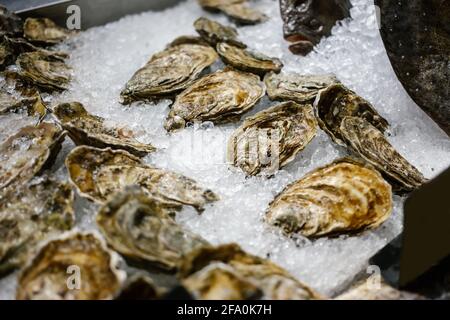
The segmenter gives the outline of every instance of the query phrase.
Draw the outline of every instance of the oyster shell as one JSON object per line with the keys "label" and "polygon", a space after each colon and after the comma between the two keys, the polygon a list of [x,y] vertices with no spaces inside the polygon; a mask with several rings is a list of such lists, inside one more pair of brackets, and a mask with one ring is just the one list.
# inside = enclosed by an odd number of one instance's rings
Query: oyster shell
{"label": "oyster shell", "polygon": [[[49,242],[42,247],[37,254],[23,270],[18,277],[18,286],[16,297],[19,300],[89,300],[112,299],[120,289],[125,277],[125,273],[117,268],[118,258],[116,254],[108,250],[98,236],[90,233],[74,233]],[[73,278],[76,274],[77,268],[80,279]]]}
{"label": "oyster shell", "polygon": [[1,5],[0,6],[0,34],[22,34],[23,32],[23,23],[21,18],[14,13],[8,10],[5,6]]}
{"label": "oyster shell", "polygon": [[99,203],[104,203],[110,195],[129,185],[139,185],[147,192],[167,206],[177,210],[183,205],[191,205],[199,211],[203,210],[205,205],[219,199],[212,191],[199,187],[195,181],[179,174],[143,164],[140,159],[123,150],[114,150],[110,148],[101,149],[85,146],[79,146],[72,150],[67,157],[65,162],[72,182],[76,187],[81,195]]}
{"label": "oyster shell", "polygon": [[238,40],[238,33],[236,29],[228,26],[224,26],[217,22],[204,17],[199,17],[194,23],[194,27],[200,36],[211,45],[215,47],[219,42],[226,42],[242,48],[246,48],[246,45]]}
{"label": "oyster shell", "polygon": [[423,175],[403,157],[399,154],[380,131],[364,119],[356,117],[346,117],[341,121],[340,130],[341,137],[350,148],[357,154],[371,164],[386,176],[393,184],[395,189],[400,190],[411,191],[419,187],[427,181]]}
{"label": "oyster shell", "polygon": [[73,227],[75,218],[73,208],[74,194],[70,185],[52,179],[48,177],[38,178],[19,188],[9,188],[0,193],[0,237],[2,240],[0,243],[0,274],[8,272],[15,268],[23,266],[32,252],[34,251],[38,242],[50,237],[69,230]]}
{"label": "oyster shell", "polygon": [[156,150],[152,145],[141,143],[135,140],[133,132],[124,127],[120,128],[112,125],[108,125],[103,118],[88,113],[82,104],[77,102],[63,103],[58,105],[54,108],[53,113],[62,127],[67,131],[71,139],[78,145],[88,145],[100,148],[110,147],[114,149],[123,149],[137,156],[142,157]]}
{"label": "oyster shell", "polygon": [[239,120],[240,115],[252,108],[265,94],[265,88],[259,77],[255,75],[226,68],[205,76],[195,82],[187,89],[178,95],[172,107],[164,126],[168,131],[172,131],[184,128],[187,122],[202,121],[211,121],[215,123],[233,122]]}
{"label": "oyster shell", "polygon": [[110,247],[132,261],[153,266],[167,270],[172,270],[176,269],[182,258],[186,253],[198,247],[207,245],[207,242],[198,236],[185,230],[175,222],[165,204],[143,192],[139,187],[127,189],[114,195],[100,210],[97,216],[97,225],[107,241]]}
{"label": "oyster shell", "polygon": [[255,175],[262,172],[268,174],[272,174],[276,171],[290,162],[295,158],[296,154],[303,150],[315,136],[317,131],[317,124],[312,105],[308,104],[301,105],[294,102],[285,102],[271,107],[260,112],[251,117],[247,118],[244,122],[233,134],[228,143],[228,151],[227,153],[228,161],[234,165],[241,168],[247,175]]}
{"label": "oyster shell", "polygon": [[138,272],[127,278],[126,282],[124,283],[120,292],[114,300],[152,300],[160,298],[162,293],[160,289],[156,286],[151,278],[142,272]]}
{"label": "oyster shell", "polygon": [[180,36],[176,38],[171,42],[167,45],[167,48],[174,47],[179,45],[188,44],[196,44],[206,46],[210,46],[208,42],[205,41],[202,37],[198,36],[184,35],[185,36]]}
{"label": "oyster shell", "polygon": [[[313,290],[297,280],[285,270],[268,260],[251,255],[242,250],[237,244],[229,244],[215,247],[202,247],[193,251],[187,255],[180,267],[178,276],[190,287],[201,288],[201,293],[213,293],[213,289],[216,284],[213,280],[212,276],[199,276],[197,273],[201,271],[207,273],[210,267],[219,263],[224,264],[234,273],[233,283],[240,279],[244,279],[260,289],[262,291],[264,299],[296,299],[300,300],[311,299],[320,299],[321,297]],[[246,296],[250,285],[238,283],[230,287],[243,291],[239,292],[229,293],[229,297],[240,295]],[[202,283],[194,285],[191,283],[196,279],[201,280],[205,279],[207,283]]]}
{"label": "oyster shell", "polygon": [[56,57],[52,54],[49,54],[41,50],[40,51],[21,53],[17,59],[16,62],[20,69],[18,75],[26,81],[31,83],[43,89],[53,91],[55,90],[60,91],[67,89],[71,78],[71,69],[65,64],[63,59]]}
{"label": "oyster shell", "polygon": [[279,227],[288,235],[297,233],[310,238],[357,232],[362,230],[375,228],[382,224],[390,215],[392,210],[392,198],[391,187],[376,170],[358,163],[349,159],[341,159],[326,166],[316,169],[301,179],[289,185],[270,203],[265,219],[269,224]]}
{"label": "oyster shell", "polygon": [[197,0],[197,1],[201,7],[207,10],[216,11],[217,11],[219,7],[234,4],[244,3],[248,1],[246,0]]}
{"label": "oyster shell", "polygon": [[0,116],[12,112],[19,112],[26,109],[28,116],[39,116],[41,119],[44,118],[47,113],[47,108],[42,100],[41,96],[36,92],[34,96],[28,97],[19,98],[7,92],[0,90]]}
{"label": "oyster shell", "polygon": [[55,125],[50,123],[43,122],[37,126],[27,126],[20,129],[18,133],[10,137],[0,145],[0,157],[3,161],[0,161],[0,190],[12,184],[16,185],[27,182],[40,173],[49,165],[54,161],[56,156],[60,149],[65,136],[65,132]]}
{"label": "oyster shell", "polygon": [[227,64],[239,70],[254,73],[262,76],[268,72],[272,71],[277,73],[280,72],[283,66],[282,62],[276,58],[272,58],[260,53],[241,48],[225,42],[217,43],[216,49],[222,60]]}
{"label": "oyster shell", "polygon": [[58,26],[51,20],[47,18],[26,18],[24,25],[24,37],[30,41],[47,45],[57,44],[69,38],[71,34],[69,30]]}
{"label": "oyster shell", "polygon": [[258,24],[259,23],[264,22],[269,19],[265,14],[260,11],[249,6],[245,3],[236,3],[228,5],[220,6],[219,9],[225,14],[239,24],[248,25]]}
{"label": "oyster shell", "polygon": [[338,79],[332,74],[318,75],[302,75],[295,73],[285,73],[277,74],[272,72],[267,74],[264,79],[268,95],[271,100],[291,100],[299,103],[310,102],[314,101],[319,91],[329,86],[334,83],[339,83]]}
{"label": "oyster shell", "polygon": [[209,46],[198,44],[189,43],[169,47],[163,51],[153,55],[146,65],[137,71],[128,82],[121,93],[123,103],[128,104],[134,101],[139,100],[154,99],[166,97],[170,97],[186,88],[195,80],[199,77],[202,71],[214,63],[218,57],[214,49]]}

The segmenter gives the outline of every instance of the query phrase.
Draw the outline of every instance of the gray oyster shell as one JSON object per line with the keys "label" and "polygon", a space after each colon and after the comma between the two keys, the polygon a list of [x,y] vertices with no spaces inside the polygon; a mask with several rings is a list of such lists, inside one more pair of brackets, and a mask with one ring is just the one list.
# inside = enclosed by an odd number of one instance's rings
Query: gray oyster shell
{"label": "gray oyster shell", "polygon": [[58,26],[51,20],[47,18],[26,18],[24,25],[24,36],[27,40],[41,44],[47,45],[51,45],[59,43],[69,38],[72,32],[67,29]]}
{"label": "gray oyster shell", "polygon": [[5,6],[1,5],[0,6],[0,34],[5,34],[18,35],[23,33],[23,24],[22,20],[19,16],[12,12],[8,10]]}
{"label": "gray oyster shell", "polygon": [[43,119],[47,113],[47,108],[42,99],[39,93],[36,92],[33,96],[29,97],[18,97],[0,89],[0,115],[3,115],[14,112],[15,113],[23,111],[27,111],[26,112],[28,116],[38,116]]}
{"label": "gray oyster shell", "polygon": [[311,104],[298,104],[294,102],[285,102],[271,107],[260,112],[251,117],[247,118],[244,122],[233,134],[228,143],[228,151],[227,153],[228,161],[234,165],[241,168],[247,175],[255,175],[259,173],[272,174],[293,160],[298,153],[304,149],[315,136],[317,131],[317,121],[316,121],[313,108]]}
{"label": "gray oyster shell", "polygon": [[72,102],[70,103],[63,103],[58,105],[54,108],[53,112],[59,123],[68,133],[71,139],[78,145],[88,145],[99,148],[103,148],[110,147],[114,149],[123,149],[137,156],[142,157],[156,150],[152,145],[140,143],[136,140],[133,133],[128,129],[124,127],[119,127],[112,125],[108,125],[103,118],[88,113],[82,104],[78,102]]}
{"label": "gray oyster shell", "polygon": [[240,47],[244,48],[247,46],[238,40],[238,33],[236,29],[232,27],[228,26],[224,26],[217,22],[204,17],[199,17],[194,23],[194,27],[198,34],[206,41],[212,46],[214,47],[220,42],[227,42]]}

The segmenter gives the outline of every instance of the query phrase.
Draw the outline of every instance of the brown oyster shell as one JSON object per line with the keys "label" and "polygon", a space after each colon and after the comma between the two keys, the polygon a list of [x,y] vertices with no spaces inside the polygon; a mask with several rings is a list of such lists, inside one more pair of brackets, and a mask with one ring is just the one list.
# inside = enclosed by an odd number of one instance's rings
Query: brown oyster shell
{"label": "brown oyster shell", "polygon": [[[117,268],[118,258],[116,254],[108,250],[101,239],[91,233],[73,233],[51,241],[44,245],[37,254],[23,270],[18,277],[18,287],[16,295],[17,300],[89,300],[112,299],[120,289],[121,285],[125,278],[125,273]],[[79,289],[71,288],[70,267],[78,267],[81,278]]]}
{"label": "brown oyster shell", "polygon": [[168,48],[162,51],[153,55],[146,65],[137,71],[127,83],[121,94],[122,101],[125,105],[138,100],[152,100],[167,97],[172,97],[177,93],[188,87],[194,81],[199,77],[202,72],[216,61],[218,57],[214,49],[209,46],[196,43],[186,43],[168,47]]}
{"label": "brown oyster shell", "polygon": [[315,136],[317,132],[317,121],[316,121],[313,108],[311,104],[298,104],[294,102],[285,102],[273,106],[258,113],[253,116],[246,119],[243,123],[233,134],[228,143],[228,150],[227,155],[228,161],[235,166],[239,167],[248,175],[255,175],[262,172],[268,174],[272,174],[293,160],[298,153],[304,149]]}
{"label": "brown oyster shell", "polygon": [[202,37],[198,36],[187,35],[183,35],[176,38],[166,46],[167,48],[174,47],[179,45],[188,44],[194,44],[206,46],[210,46],[208,42],[203,39]]}
{"label": "brown oyster shell", "polygon": [[333,235],[353,233],[378,227],[390,216],[392,209],[392,198],[391,187],[376,170],[349,159],[342,159],[325,166],[314,170],[301,179],[287,186],[270,204],[266,214],[265,220],[271,225],[279,227],[288,235],[297,233],[305,237],[314,238]]}
{"label": "brown oyster shell", "polygon": [[238,24],[245,25],[252,25],[264,22],[268,20],[268,16],[256,9],[251,7],[245,3],[234,3],[234,4],[219,6],[218,9],[228,16]]}
{"label": "brown oyster shell", "polygon": [[47,18],[26,18],[24,25],[24,37],[30,41],[48,45],[56,44],[61,42],[69,38],[71,34],[69,30],[58,26],[51,20]]}
{"label": "brown oyster shell", "polygon": [[194,23],[194,27],[198,34],[207,42],[214,47],[220,42],[227,42],[239,47],[245,48],[247,46],[238,40],[238,33],[236,29],[232,27],[223,25],[217,22],[204,17],[199,17]]}
{"label": "brown oyster shell", "polygon": [[2,160],[0,163],[0,190],[10,185],[17,185],[27,182],[40,173],[47,167],[52,164],[61,147],[61,144],[65,136],[65,132],[55,125],[50,123],[43,122],[37,126],[26,126],[19,130],[19,132],[5,140],[0,146],[0,153]]}
{"label": "brown oyster shell", "polygon": [[23,23],[21,18],[13,12],[9,11],[5,6],[1,5],[0,6],[0,34],[6,34],[17,35],[22,33],[23,31]]}
{"label": "brown oyster shell", "polygon": [[82,104],[78,102],[73,102],[69,103],[63,103],[58,105],[54,108],[53,113],[62,127],[67,131],[71,139],[78,145],[88,145],[99,148],[111,147],[113,149],[123,149],[137,156],[142,157],[156,150],[152,145],[141,143],[136,140],[133,133],[125,127],[118,127],[106,124],[103,118],[88,113]]}
{"label": "brown oyster shell", "polygon": [[218,200],[218,196],[211,191],[200,187],[195,181],[180,174],[143,164],[140,159],[123,150],[114,150],[110,148],[101,149],[85,146],[79,146],[72,150],[67,157],[65,162],[71,181],[82,196],[99,203],[104,203],[110,195],[130,185],[139,185],[147,192],[158,199],[168,207],[178,210],[184,205],[189,205],[201,212],[205,205]]}
{"label": "brown oyster shell", "polygon": [[254,73],[263,76],[267,73],[272,71],[276,73],[280,72],[283,66],[282,62],[276,58],[272,58],[260,53],[241,48],[225,42],[217,43],[216,49],[222,60],[227,64],[239,70]]}
{"label": "brown oyster shell", "polygon": [[152,300],[159,299],[162,294],[162,290],[156,286],[151,277],[142,272],[137,272],[127,278],[115,300]]}
{"label": "brown oyster shell", "polygon": [[172,131],[184,128],[187,122],[204,121],[211,121],[216,124],[221,123],[238,121],[241,115],[253,107],[265,95],[265,89],[263,84],[256,75],[227,68],[226,69],[217,71],[202,78],[193,83],[190,87],[177,96],[176,100],[172,106],[165,124],[166,130]]}
{"label": "brown oyster shell", "polygon": [[39,93],[36,92],[33,96],[29,97],[18,97],[2,90],[0,92],[0,115],[9,114],[7,113],[26,111],[28,116],[38,116],[42,119],[46,116],[47,112],[47,108],[42,99]]}

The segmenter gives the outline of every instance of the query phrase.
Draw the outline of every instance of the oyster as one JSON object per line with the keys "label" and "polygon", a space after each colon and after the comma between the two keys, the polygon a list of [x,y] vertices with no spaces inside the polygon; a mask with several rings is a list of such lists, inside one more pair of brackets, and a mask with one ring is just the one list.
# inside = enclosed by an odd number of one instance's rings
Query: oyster
{"label": "oyster", "polygon": [[153,55],[146,65],[137,71],[128,82],[121,93],[123,103],[128,104],[134,101],[139,100],[154,99],[166,97],[170,97],[186,88],[195,80],[199,77],[202,71],[214,63],[218,57],[214,49],[209,46],[198,44],[189,43],[169,47],[163,51]]}
{"label": "oyster", "polygon": [[58,26],[51,20],[47,18],[26,18],[24,25],[24,37],[30,41],[47,45],[57,44],[69,38],[71,34],[69,30]]}
{"label": "oyster", "polygon": [[342,139],[342,134],[340,131],[341,123],[344,117],[350,116],[363,118],[373,125],[379,130],[384,133],[390,124],[380,115],[378,113],[368,101],[358,96],[358,95],[341,84],[333,84],[320,91],[315,102],[317,117],[320,127],[328,134],[329,134],[333,141],[342,146],[346,146],[345,142]]}
{"label": "oyster", "polygon": [[177,210],[183,205],[191,205],[199,211],[203,210],[205,205],[219,199],[212,191],[199,187],[195,181],[179,174],[143,164],[140,159],[123,150],[101,149],[84,146],[80,146],[72,150],[67,157],[65,162],[72,182],[76,187],[81,195],[99,203],[104,203],[111,194],[120,190],[129,185],[139,185],[147,192],[167,206]]}
{"label": "oyster", "polygon": [[156,150],[150,145],[141,143],[135,140],[133,132],[124,127],[120,128],[113,125],[108,125],[103,118],[88,113],[82,104],[77,102],[63,103],[58,105],[54,108],[53,113],[62,127],[66,130],[73,141],[78,145],[88,145],[100,148],[110,147],[114,149],[123,149],[137,156],[142,157]]}
{"label": "oyster", "polygon": [[141,272],[137,272],[130,277],[128,277],[126,281],[123,285],[121,290],[115,300],[151,300],[158,299],[162,293],[160,289],[156,286],[151,278],[145,274]]}
{"label": "oyster", "polygon": [[210,46],[208,42],[205,41],[202,37],[198,36],[184,35],[185,36],[180,36],[176,38],[171,42],[167,45],[167,48],[174,47],[179,45],[188,44],[196,44],[206,46]]}
{"label": "oyster", "polygon": [[49,54],[41,50],[42,51],[29,52],[20,54],[15,63],[20,67],[19,76],[25,80],[43,89],[53,91],[55,90],[60,91],[67,89],[71,78],[71,69],[65,64],[63,59],[56,57],[52,54]]}
{"label": "oyster", "polygon": [[[249,292],[257,292],[249,285],[252,284],[262,291],[264,299],[297,299],[301,300],[310,299],[317,299],[321,298],[316,292],[297,280],[286,271],[268,260],[251,255],[242,250],[237,244],[230,244],[214,247],[202,247],[193,251],[187,255],[180,267],[179,276],[188,288],[199,288],[201,294],[206,293],[205,298],[209,296],[217,297],[220,296],[225,298],[224,294],[228,294],[228,298],[239,296],[249,296]],[[211,272],[212,265],[219,266],[227,265],[228,275],[223,275],[223,281],[229,281],[228,286],[234,290],[238,290],[241,292],[220,292],[214,293],[215,281],[214,276]],[[205,283],[195,284],[194,280],[205,281]],[[202,277],[199,272],[207,274]]]}
{"label": "oyster", "polygon": [[0,274],[7,272],[13,269],[24,265],[30,255],[35,249],[38,242],[50,237],[71,229],[73,227],[75,218],[73,208],[74,194],[71,188],[68,184],[56,181],[48,177],[44,177],[35,179],[19,188],[9,188],[0,193],[0,237],[2,240],[0,243]]}
{"label": "oyster", "polygon": [[6,114],[12,112],[16,112],[26,110],[29,116],[38,116],[43,119],[47,113],[47,108],[42,100],[41,96],[36,92],[34,96],[30,97],[26,97],[20,98],[2,90],[0,90],[0,115]]}
{"label": "oyster", "polygon": [[244,48],[247,46],[241,42],[237,39],[238,33],[236,29],[228,26],[224,26],[217,22],[203,17],[199,17],[194,23],[194,27],[201,37],[211,45],[215,47],[219,42],[227,42],[239,47]]}
{"label": "oyster", "polygon": [[345,117],[341,122],[340,131],[341,137],[354,152],[371,164],[386,176],[393,184],[395,189],[400,190],[411,191],[419,187],[427,181],[421,173],[396,151],[394,147],[390,144],[384,135],[376,128],[364,119],[356,117]]}
{"label": "oyster", "polygon": [[272,71],[277,73],[280,72],[283,66],[282,62],[278,59],[269,57],[260,53],[244,49],[225,42],[220,42],[222,43],[218,43],[216,49],[222,60],[227,64],[237,69],[257,74],[262,76],[268,72]]}
{"label": "oyster", "polygon": [[172,270],[176,269],[184,255],[193,249],[208,244],[205,240],[185,230],[175,222],[165,204],[143,192],[138,186],[134,188],[128,188],[124,191],[114,195],[100,210],[97,216],[97,225],[107,241],[110,247],[132,261],[153,266],[167,270]]}
{"label": "oyster", "polygon": [[332,74],[318,75],[302,75],[295,73],[285,73],[277,74],[272,72],[267,74],[264,79],[268,95],[271,100],[291,100],[299,103],[310,102],[314,101],[319,91],[335,83],[339,82],[337,78]]}
{"label": "oyster", "polygon": [[267,20],[267,16],[259,11],[249,6],[247,0],[198,0],[199,3],[204,9],[215,12],[220,11],[227,15],[237,23],[242,24],[256,24]]}
{"label": "oyster", "polygon": [[13,35],[18,34],[22,34],[23,30],[23,23],[21,18],[14,13],[8,10],[5,6],[1,5],[0,6],[0,34],[11,34]]}
{"label": "oyster", "polygon": [[55,125],[50,123],[43,122],[37,126],[27,126],[20,129],[18,133],[10,137],[0,145],[0,157],[3,161],[0,161],[0,190],[12,184],[16,185],[27,182],[40,173],[49,165],[54,161],[56,156],[60,149],[65,136],[65,132]]}
{"label": "oyster", "polygon": [[89,300],[112,299],[120,289],[125,277],[125,273],[117,268],[118,256],[107,249],[101,240],[92,233],[73,233],[49,242],[42,247],[36,255],[23,270],[18,277],[18,288],[16,294],[17,300]]}
{"label": "oyster", "polygon": [[277,170],[293,160],[297,154],[306,147],[316,134],[317,130],[317,124],[312,105],[308,104],[301,105],[294,102],[286,102],[274,106],[264,110],[251,117],[247,118],[244,122],[233,134],[228,143],[228,149],[227,156],[229,162],[240,168],[248,175],[255,175],[261,172],[272,174]]}
{"label": "oyster", "polygon": [[205,76],[195,82],[187,89],[178,95],[172,107],[165,124],[166,130],[171,131],[184,128],[187,122],[202,121],[211,121],[215,123],[220,123],[237,121],[243,113],[252,108],[265,94],[265,88],[259,77],[255,75],[226,68]]}
{"label": "oyster", "polygon": [[293,234],[297,233],[310,238],[357,232],[362,230],[375,228],[382,224],[390,215],[392,210],[392,200],[391,187],[376,170],[358,163],[349,159],[342,159],[324,167],[315,170],[299,180],[286,187],[271,203],[266,213],[265,219],[269,224],[279,227],[287,234]]}

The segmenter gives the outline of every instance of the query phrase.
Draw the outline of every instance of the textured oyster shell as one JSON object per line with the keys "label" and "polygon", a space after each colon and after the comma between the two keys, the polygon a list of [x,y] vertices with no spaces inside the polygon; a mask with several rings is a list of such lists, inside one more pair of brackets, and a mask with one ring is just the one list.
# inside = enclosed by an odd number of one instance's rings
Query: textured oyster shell
{"label": "textured oyster shell", "polygon": [[29,116],[38,116],[43,119],[47,113],[47,108],[38,92],[32,97],[17,97],[5,91],[1,90],[0,93],[0,115],[2,115],[13,112],[19,112],[25,110]]}
{"label": "textured oyster shell", "polygon": [[[118,256],[114,253],[108,250],[101,239],[90,233],[74,233],[51,241],[44,245],[21,273],[18,278],[18,286],[16,298],[22,300],[89,300],[112,299],[120,289],[125,277],[125,273],[117,268]],[[81,276],[80,289],[71,289],[71,267],[77,267]]]}
{"label": "textured oyster shell", "polygon": [[318,122],[321,128],[331,137],[333,141],[342,146],[346,146],[345,142],[342,139],[340,128],[342,120],[347,116],[359,117],[365,119],[383,133],[386,131],[389,125],[387,121],[380,115],[378,113],[370,103],[358,95],[341,84],[333,84],[320,91],[315,102]]}
{"label": "textured oyster shell", "polygon": [[225,68],[227,69],[217,71],[202,78],[193,83],[190,87],[178,95],[172,107],[165,124],[166,130],[171,131],[184,128],[187,122],[202,121],[211,121],[215,123],[220,123],[231,122],[239,120],[241,115],[253,107],[265,93],[265,89],[263,84],[256,75]]}
{"label": "textured oyster shell", "polygon": [[317,123],[312,105],[308,104],[301,105],[294,102],[285,102],[266,109],[246,119],[242,125],[233,133],[228,143],[228,148],[227,157],[229,162],[236,166],[241,168],[247,175],[255,175],[262,172],[270,175],[293,160],[298,153],[304,149],[315,136],[317,131]]}
{"label": "textured oyster shell", "polygon": [[411,191],[419,187],[427,181],[423,175],[403,157],[399,154],[380,131],[364,119],[356,117],[346,117],[341,121],[340,131],[341,137],[350,148],[358,155],[371,164],[386,176],[393,184],[396,189],[400,190]]}
{"label": "textured oyster shell", "polygon": [[69,30],[58,26],[51,20],[47,18],[26,18],[24,25],[24,34],[25,38],[31,41],[44,44],[50,45],[59,43],[69,38],[71,34]]}
{"label": "textured oyster shell", "polygon": [[[285,270],[268,260],[251,255],[242,250],[237,244],[229,244],[215,247],[203,247],[193,251],[187,255],[180,267],[179,276],[185,283],[190,282],[193,277],[201,280],[197,273],[214,264],[221,263],[227,265],[237,277],[244,279],[251,283],[262,291],[264,299],[291,299],[295,300],[316,299],[321,299],[320,295],[313,290],[297,280]],[[213,287],[209,288],[207,283],[201,286],[196,284],[196,288],[201,287],[203,292],[210,292]],[[247,285],[236,286],[240,290],[247,290]],[[234,294],[245,296],[245,291]],[[204,277],[209,280],[212,277]],[[212,281],[211,286],[216,285]]]}
{"label": "textured oyster shell", "polygon": [[270,203],[265,219],[269,224],[279,227],[287,234],[293,234],[297,233],[310,238],[349,233],[354,233],[362,230],[375,228],[382,224],[390,216],[392,209],[392,198],[391,187],[376,170],[348,159],[343,159],[324,167],[316,169],[301,179],[289,185]]}
{"label": "textured oyster shell", "polygon": [[27,182],[40,173],[55,160],[55,158],[60,149],[65,136],[65,132],[55,125],[50,123],[43,122],[37,126],[27,126],[20,129],[18,133],[10,137],[0,145],[0,153],[2,161],[0,161],[0,190],[10,185],[16,185]]}
{"label": "textured oyster shell", "polygon": [[314,101],[319,91],[331,85],[331,84],[339,82],[337,78],[332,74],[318,75],[303,75],[295,73],[283,73],[279,74],[273,73],[269,73],[265,76],[264,80],[267,90],[268,95],[271,100],[291,100],[299,103],[310,102]]}
{"label": "textured oyster shell", "polygon": [[134,138],[134,134],[128,129],[124,127],[117,127],[113,125],[108,125],[103,118],[88,113],[82,104],[77,102],[63,103],[58,105],[54,108],[53,113],[61,125],[68,133],[71,139],[78,145],[88,145],[100,148],[110,147],[114,149],[123,149],[137,156],[142,157],[156,150],[154,147],[148,144],[144,144],[139,142]]}
{"label": "textured oyster shell", "polygon": [[114,195],[100,210],[97,216],[97,225],[109,244],[113,249],[132,261],[138,262],[167,270],[175,270],[185,254],[194,249],[207,244],[205,240],[185,230],[174,221],[164,203],[144,193],[138,186],[134,188],[128,188],[124,191]]}
{"label": "textured oyster shell", "polygon": [[244,3],[248,1],[246,0],[197,0],[197,1],[202,8],[209,10],[217,10],[220,6],[224,6],[233,4]]}
{"label": "textured oyster shell", "polygon": [[84,146],[79,146],[71,151],[67,157],[65,162],[72,182],[76,187],[81,195],[99,203],[104,203],[110,195],[130,185],[139,185],[147,192],[157,198],[167,206],[176,209],[180,209],[182,205],[189,205],[201,212],[205,205],[219,199],[212,191],[201,188],[195,181],[179,174],[143,164],[140,159],[123,150],[114,150],[110,148],[100,149]]}
{"label": "textured oyster shell", "polygon": [[206,46],[210,46],[208,42],[203,39],[202,37],[198,36],[187,35],[183,35],[176,38],[171,42],[167,45],[167,48],[185,44],[196,44]]}
{"label": "textured oyster shell", "polygon": [[18,34],[22,34],[23,32],[23,23],[21,18],[14,13],[8,10],[5,6],[1,5],[0,6],[0,34],[11,34],[13,35]]}
{"label": "textured oyster shell", "polygon": [[219,42],[227,42],[240,47],[244,48],[247,46],[238,40],[238,33],[236,29],[228,26],[224,26],[217,22],[204,17],[199,17],[194,23],[194,27],[200,36],[211,45],[215,47]]}
{"label": "textured oyster shell", "polygon": [[227,64],[239,70],[254,73],[262,76],[268,72],[272,71],[277,73],[280,72],[283,66],[282,62],[278,59],[269,57],[260,53],[241,48],[225,42],[217,43],[216,49],[222,60]]}
{"label": "textured oyster shell", "polygon": [[126,281],[123,285],[121,290],[115,300],[152,300],[160,298],[161,294],[162,294],[161,289],[157,287],[151,278],[142,272],[138,272],[128,277]]}
{"label": "textured oyster shell", "polygon": [[251,25],[260,23],[269,19],[265,14],[258,10],[251,7],[245,3],[235,3],[229,5],[219,6],[218,9],[239,24],[247,25]]}
{"label": "textured oyster shell", "polygon": [[34,251],[38,242],[50,237],[69,230],[73,227],[75,218],[73,208],[74,194],[70,185],[52,179],[48,177],[37,178],[19,188],[9,188],[0,193],[0,274],[10,271],[15,268],[23,266],[32,252]]}
{"label": "textured oyster shell", "polygon": [[52,54],[49,54],[41,50],[42,51],[28,52],[20,54],[15,63],[20,67],[19,76],[25,80],[40,88],[51,91],[61,91],[67,89],[71,78],[71,70],[64,62],[61,58],[56,57]]}
{"label": "textured oyster shell", "polygon": [[164,51],[154,54],[144,67],[138,70],[127,83],[121,94],[123,102],[127,104],[137,100],[155,99],[165,97],[170,97],[186,88],[199,77],[202,71],[214,63],[218,58],[217,54],[213,48],[200,44],[187,43],[168,47]]}

